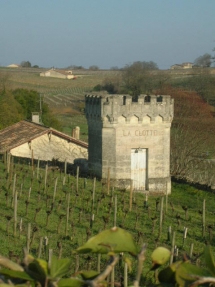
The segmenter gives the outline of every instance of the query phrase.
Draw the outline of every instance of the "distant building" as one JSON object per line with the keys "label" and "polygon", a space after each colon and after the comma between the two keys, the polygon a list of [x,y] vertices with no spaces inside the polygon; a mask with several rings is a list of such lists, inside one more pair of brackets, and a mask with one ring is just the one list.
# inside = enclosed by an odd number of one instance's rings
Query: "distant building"
{"label": "distant building", "polygon": [[180,64],[175,64],[170,67],[170,69],[189,69],[193,68],[193,63],[187,62]]}
{"label": "distant building", "polygon": [[16,64],[11,64],[6,67],[11,68],[17,68],[22,67],[20,65]]}
{"label": "distant building", "polygon": [[182,63],[183,69],[189,69],[193,67],[193,63],[189,62],[184,62],[186,63]]}
{"label": "distant building", "polygon": [[175,64],[171,66],[170,69],[183,69],[182,65],[178,64]]}
{"label": "distant building", "polygon": [[47,70],[49,71],[42,72],[41,71],[40,76],[45,77],[52,77],[64,79],[75,79],[75,76],[73,75],[71,70],[62,70],[51,68],[53,69]]}

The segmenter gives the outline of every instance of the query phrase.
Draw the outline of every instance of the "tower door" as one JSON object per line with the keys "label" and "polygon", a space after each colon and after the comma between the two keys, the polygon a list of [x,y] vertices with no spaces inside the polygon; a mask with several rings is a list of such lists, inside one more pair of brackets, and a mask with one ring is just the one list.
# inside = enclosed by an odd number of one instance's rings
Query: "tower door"
{"label": "tower door", "polygon": [[147,163],[147,154],[146,149],[142,149],[138,148],[140,149],[131,149],[131,178],[133,181],[133,189],[136,190],[145,190],[146,188],[146,177],[147,169],[146,171]]}

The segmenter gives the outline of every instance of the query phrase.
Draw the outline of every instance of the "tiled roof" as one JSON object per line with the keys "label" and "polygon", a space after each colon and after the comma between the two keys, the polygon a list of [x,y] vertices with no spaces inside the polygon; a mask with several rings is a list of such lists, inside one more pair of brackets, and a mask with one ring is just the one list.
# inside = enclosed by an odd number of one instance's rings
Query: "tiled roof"
{"label": "tiled roof", "polygon": [[83,147],[88,148],[88,144],[82,141],[76,139],[58,131],[54,129],[31,122],[24,120],[19,122],[18,122],[2,130],[0,130],[0,153],[11,150],[13,148],[30,141],[44,134],[51,133],[57,136],[72,142]]}
{"label": "tiled roof", "polygon": [[47,71],[50,72],[54,71],[54,72],[62,74],[68,76],[66,75],[71,75],[72,73],[72,71],[70,70],[63,70],[55,69],[51,69]]}

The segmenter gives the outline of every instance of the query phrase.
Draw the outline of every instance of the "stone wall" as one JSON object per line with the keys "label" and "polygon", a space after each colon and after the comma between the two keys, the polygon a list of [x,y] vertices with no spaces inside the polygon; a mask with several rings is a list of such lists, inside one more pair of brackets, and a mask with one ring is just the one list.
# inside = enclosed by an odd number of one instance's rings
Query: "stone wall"
{"label": "stone wall", "polygon": [[88,149],[80,146],[67,140],[57,136],[53,134],[44,134],[32,140],[31,142],[22,144],[17,147],[10,150],[10,153],[14,156],[28,158],[32,158],[32,152],[33,150],[33,155],[35,159],[39,159],[45,161],[51,161],[53,158],[64,163],[65,159],[68,163],[74,163],[74,160],[81,159],[88,159]]}

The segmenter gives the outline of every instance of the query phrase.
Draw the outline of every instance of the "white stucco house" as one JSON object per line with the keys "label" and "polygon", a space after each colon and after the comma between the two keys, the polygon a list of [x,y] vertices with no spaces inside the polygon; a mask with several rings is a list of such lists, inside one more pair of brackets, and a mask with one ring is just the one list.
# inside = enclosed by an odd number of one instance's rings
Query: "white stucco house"
{"label": "white stucco house", "polygon": [[39,159],[43,161],[52,161],[54,158],[61,162],[67,161],[69,163],[73,164],[75,160],[88,160],[88,144],[82,141],[58,131],[52,128],[48,127],[35,123],[24,120],[12,125],[4,129],[0,130],[0,154],[7,152],[14,156],[18,157]]}
{"label": "white stucco house", "polygon": [[62,70],[51,68],[53,69],[47,70],[49,71],[41,72],[40,75],[42,77],[52,77],[64,79],[75,79],[75,76],[73,75],[71,70]]}
{"label": "white stucco house", "polygon": [[15,64],[11,64],[6,67],[11,68],[20,68],[21,66],[22,65]]}
{"label": "white stucco house", "polygon": [[180,64],[175,64],[170,67],[170,69],[192,69],[193,67],[193,63],[187,62]]}

